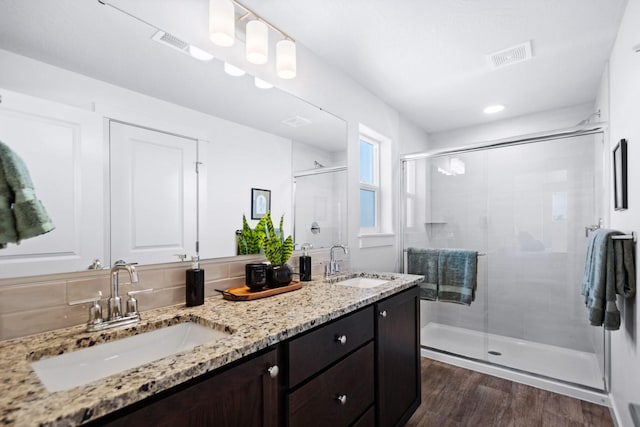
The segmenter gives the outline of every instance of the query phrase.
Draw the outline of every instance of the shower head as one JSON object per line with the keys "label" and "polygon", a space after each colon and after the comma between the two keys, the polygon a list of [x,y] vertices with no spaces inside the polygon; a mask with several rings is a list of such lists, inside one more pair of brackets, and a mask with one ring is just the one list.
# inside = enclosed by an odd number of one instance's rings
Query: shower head
{"label": "shower head", "polygon": [[589,124],[593,118],[600,118],[601,113],[600,110],[597,110],[597,111],[591,114],[585,119],[579,122],[577,125],[578,126]]}

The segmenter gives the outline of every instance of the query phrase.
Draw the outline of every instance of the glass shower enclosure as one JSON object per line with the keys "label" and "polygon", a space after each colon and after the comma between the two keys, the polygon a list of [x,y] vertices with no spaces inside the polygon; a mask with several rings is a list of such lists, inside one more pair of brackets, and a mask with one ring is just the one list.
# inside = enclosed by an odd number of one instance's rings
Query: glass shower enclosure
{"label": "glass shower enclosure", "polygon": [[604,390],[605,347],[603,330],[589,325],[583,298],[580,294],[587,246],[586,227],[597,225],[602,217],[604,190],[603,134],[602,131],[533,142],[479,147],[475,149],[408,157],[403,160],[403,243],[406,272],[407,248],[460,248],[478,251],[478,287],[475,301],[469,306],[433,301],[422,301],[421,338],[423,348],[504,367],[517,371],[599,391]]}

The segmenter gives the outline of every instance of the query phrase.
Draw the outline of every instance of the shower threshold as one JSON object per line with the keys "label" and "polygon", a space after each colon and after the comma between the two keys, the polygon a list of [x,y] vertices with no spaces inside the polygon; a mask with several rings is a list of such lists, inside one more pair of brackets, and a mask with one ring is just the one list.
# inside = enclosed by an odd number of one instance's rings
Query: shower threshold
{"label": "shower threshold", "polygon": [[422,355],[426,357],[552,391],[595,403],[608,405],[608,397],[603,390],[604,385],[595,354],[491,334],[431,322],[422,328],[421,333]]}

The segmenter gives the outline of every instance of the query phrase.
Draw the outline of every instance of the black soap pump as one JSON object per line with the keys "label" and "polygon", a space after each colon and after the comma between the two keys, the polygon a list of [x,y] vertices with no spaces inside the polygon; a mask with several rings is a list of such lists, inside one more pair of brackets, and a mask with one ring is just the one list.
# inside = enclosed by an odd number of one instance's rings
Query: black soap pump
{"label": "black soap pump", "polygon": [[312,270],[312,266],[311,255],[310,257],[307,250],[311,248],[311,244],[306,243],[302,245],[303,255],[299,257],[299,273],[301,281],[311,281],[312,279],[311,274]]}
{"label": "black soap pump", "polygon": [[204,270],[200,268],[198,256],[193,256],[192,259],[193,264],[191,269],[186,270],[186,305],[187,307],[202,305],[204,302]]}

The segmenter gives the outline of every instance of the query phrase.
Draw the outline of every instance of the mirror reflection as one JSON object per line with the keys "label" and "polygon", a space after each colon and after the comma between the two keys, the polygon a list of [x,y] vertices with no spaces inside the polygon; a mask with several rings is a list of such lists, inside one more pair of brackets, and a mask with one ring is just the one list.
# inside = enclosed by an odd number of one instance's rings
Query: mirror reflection
{"label": "mirror reflection", "polygon": [[[234,78],[224,73],[222,61],[202,62],[153,41],[157,29],[97,2],[83,2],[71,5],[40,0],[0,4],[0,96],[0,140],[16,151],[28,166],[37,192],[57,228],[50,233],[0,250],[0,277],[8,277],[85,270],[98,259],[105,268],[118,258],[142,264],[177,261],[200,252],[201,259],[236,255],[235,230],[241,227],[243,214],[250,218],[252,188],[270,189],[273,216],[285,215],[285,233],[295,234],[296,244],[311,243],[316,247],[330,245],[346,234],[346,225],[337,219],[346,215],[346,196],[330,192],[346,175],[330,168],[346,164],[346,122],[277,88],[258,89],[249,75]],[[320,234],[311,234],[312,223],[318,223]],[[162,9],[167,16],[173,15],[168,6]],[[149,19],[157,18],[157,12],[149,11]]]}

